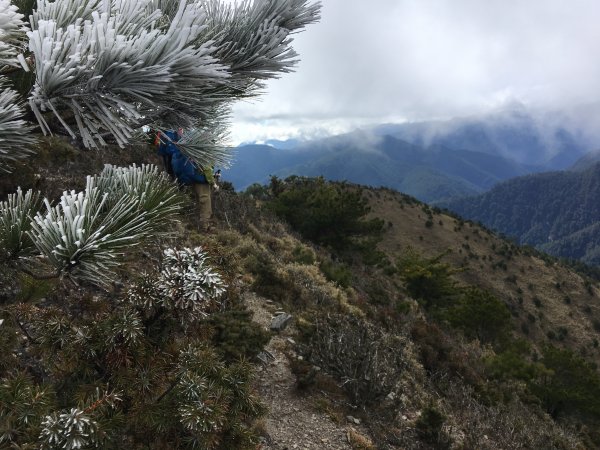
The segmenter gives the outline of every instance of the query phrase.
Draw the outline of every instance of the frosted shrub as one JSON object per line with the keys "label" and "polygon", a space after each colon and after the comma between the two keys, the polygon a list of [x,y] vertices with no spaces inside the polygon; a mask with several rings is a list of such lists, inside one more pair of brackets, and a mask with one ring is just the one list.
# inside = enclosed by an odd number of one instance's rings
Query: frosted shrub
{"label": "frosted shrub", "polygon": [[162,308],[175,312],[182,324],[188,324],[205,317],[218,305],[219,300],[225,292],[227,287],[220,274],[208,265],[208,257],[199,246],[193,249],[187,248],[181,250],[170,248],[163,251],[164,259],[157,278],[144,274],[141,281],[128,292],[127,300],[135,306],[140,307],[146,310]]}
{"label": "frosted shrub", "polygon": [[[264,85],[264,81],[290,71],[297,61],[297,53],[291,48],[292,34],[319,20],[320,3],[310,4],[304,0],[245,1],[234,4],[213,0],[38,0],[30,17],[26,18],[7,0],[0,0],[0,70],[7,66],[33,72],[35,81],[29,91],[26,105],[44,134],[67,133],[87,148],[101,147],[113,142],[124,147],[141,138],[140,129],[145,125],[158,130],[182,127],[187,131],[179,148],[200,164],[216,163],[223,166],[231,159],[231,149],[222,143],[232,100],[256,96]],[[8,163],[23,157],[36,140],[28,135],[31,128],[24,119],[28,112],[18,93],[8,87],[8,80],[0,74],[0,141],[10,141],[11,147],[0,145],[0,168],[8,169]]]}
{"label": "frosted shrub", "polygon": [[165,304],[171,303],[174,308],[187,311],[195,317],[206,315],[206,309],[225,292],[226,287],[220,275],[207,265],[207,256],[199,246],[193,249],[185,248],[183,250],[169,249],[164,250],[164,260],[161,275],[162,286],[159,287],[164,298]]}
{"label": "frosted shrub", "polygon": [[41,445],[41,449],[54,449],[59,448],[69,450],[84,448],[88,448],[98,443],[98,424],[83,411],[77,408],[72,408],[69,412],[47,416],[42,423],[43,428],[40,435]]}
{"label": "frosted shrub", "polygon": [[73,407],[67,410],[57,411],[42,418],[39,438],[41,450],[61,449],[70,450],[86,448],[99,447],[106,438],[106,433],[100,424],[107,414],[114,410],[121,399],[119,395],[115,393],[103,392],[96,388],[96,395],[90,399],[90,403],[86,406],[78,407]]}
{"label": "frosted shrub", "polygon": [[5,258],[26,266],[53,272],[54,276],[67,276],[75,281],[83,281],[106,287],[114,277],[114,269],[120,264],[120,258],[126,249],[138,244],[145,238],[160,235],[182,206],[183,198],[175,185],[155,166],[133,166],[125,168],[107,166],[99,176],[87,177],[86,189],[81,192],[64,192],[58,204],[54,205],[44,198],[45,212],[36,212],[40,206],[39,195],[30,191],[23,193],[20,189],[5,202],[0,203],[0,252]]}
{"label": "frosted shrub", "polygon": [[0,259],[10,259],[15,256],[20,255],[24,255],[35,249],[34,245],[27,235],[27,231],[29,231],[31,226],[31,216],[38,210],[41,205],[39,198],[39,193],[34,193],[30,190],[25,193],[19,187],[16,193],[9,195],[7,200],[0,203],[0,249],[1,253]]}

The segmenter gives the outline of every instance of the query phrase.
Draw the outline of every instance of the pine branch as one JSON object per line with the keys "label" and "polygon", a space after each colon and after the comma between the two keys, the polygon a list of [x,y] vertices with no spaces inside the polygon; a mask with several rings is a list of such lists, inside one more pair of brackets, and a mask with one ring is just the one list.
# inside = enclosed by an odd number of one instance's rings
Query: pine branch
{"label": "pine branch", "polygon": [[107,288],[113,279],[113,271],[118,265],[124,250],[140,243],[142,239],[160,235],[162,226],[170,221],[180,210],[183,204],[182,198],[175,185],[153,166],[118,168],[107,166],[100,176],[88,177],[86,191],[64,193],[59,204],[53,207],[45,198],[46,214],[38,213],[26,234],[44,258],[44,262],[55,268],[57,273],[66,275],[75,282],[83,281]]}
{"label": "pine branch", "polygon": [[160,401],[170,393],[177,385],[180,382],[183,375],[181,372],[170,384],[168,388],[155,400],[155,403],[160,403]]}
{"label": "pine branch", "polygon": [[18,8],[8,0],[0,0],[0,66],[13,66],[18,67],[20,64],[18,57],[22,44],[26,38],[27,27],[24,21],[24,15],[18,12]]}
{"label": "pine branch", "polygon": [[24,159],[33,153],[32,149],[37,141],[36,137],[32,135],[33,127],[28,124],[23,118],[25,114],[24,106],[18,93],[8,87],[6,77],[0,76],[0,172],[9,172],[14,162]]}
{"label": "pine branch", "polygon": [[29,190],[25,193],[18,187],[16,194],[10,194],[7,200],[0,203],[0,249],[3,258],[10,260],[14,260],[19,257],[29,255],[34,248],[34,244],[26,233],[31,230],[31,218],[37,211],[41,205],[39,194]]}
{"label": "pine branch", "polygon": [[184,127],[193,137],[181,148],[201,165],[210,160],[225,166],[232,156],[221,143],[224,136],[219,130],[233,99],[250,97],[258,93],[263,81],[290,71],[297,61],[297,55],[291,46],[291,35],[319,19],[320,2],[310,4],[305,0],[246,1],[231,7],[216,0],[134,0],[115,2],[104,0],[64,0],[52,2],[41,0],[31,18],[32,31],[28,32],[29,48],[35,59],[36,82],[29,100],[29,105],[45,135],[58,129],[46,119],[50,113],[72,138],[80,138],[85,147],[102,147],[110,138],[123,147],[136,138],[136,129],[151,121],[157,129]]}
{"label": "pine branch", "polygon": [[34,272],[22,266],[18,266],[18,270],[26,274],[32,278],[38,280],[47,280],[59,278],[61,276],[61,272],[57,270],[57,271],[49,273],[45,273],[43,274]]}
{"label": "pine branch", "polygon": [[29,342],[33,344],[37,344],[37,342],[29,333],[24,326],[16,316],[14,316],[14,319],[16,323],[21,330],[24,334]]}

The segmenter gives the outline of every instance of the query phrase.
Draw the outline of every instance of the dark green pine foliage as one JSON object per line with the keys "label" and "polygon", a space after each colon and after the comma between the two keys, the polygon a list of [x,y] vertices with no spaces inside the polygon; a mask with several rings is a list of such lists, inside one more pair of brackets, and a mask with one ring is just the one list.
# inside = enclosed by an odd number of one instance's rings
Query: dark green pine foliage
{"label": "dark green pine foliage", "polygon": [[275,177],[271,180],[271,188],[274,197],[270,204],[270,208],[280,217],[285,220],[304,237],[316,243],[330,248],[338,253],[361,248],[366,251],[375,247],[383,229],[384,222],[379,218],[367,219],[370,208],[360,188],[343,183],[328,183],[322,178],[306,178],[293,176],[282,181]]}
{"label": "dark green pine foliage", "polygon": [[445,319],[454,327],[462,331],[467,337],[472,339],[476,338],[485,343],[501,340],[507,336],[511,325],[511,315],[507,305],[488,292],[474,287],[470,287],[463,290],[457,302],[442,313],[441,317]]}
{"label": "dark green pine foliage", "polygon": [[519,243],[535,246],[555,256],[580,260],[589,264],[600,265],[600,230],[598,224],[600,218],[600,164],[595,164],[585,170],[578,172],[553,172],[526,176],[507,181],[498,185],[485,194],[451,202],[445,206],[465,217],[482,223],[487,226],[517,239]]}
{"label": "dark green pine foliage", "polygon": [[549,370],[546,375],[537,379],[530,384],[532,391],[540,398],[548,412],[554,417],[569,415],[576,415],[588,420],[592,418],[596,420],[600,420],[600,376],[595,367],[569,350],[557,348],[549,345],[543,351],[541,362]]}
{"label": "dark green pine foliage", "polygon": [[410,249],[398,260],[397,265],[399,270],[399,274],[405,285],[409,295],[423,304],[425,308],[429,310],[439,308],[443,308],[451,304],[453,304],[458,294],[458,289],[457,284],[452,275],[458,271],[449,264],[441,261],[445,253],[432,258],[425,258]]}
{"label": "dark green pine foliage", "polygon": [[252,322],[252,313],[242,307],[238,307],[234,309],[215,314],[211,317],[209,323],[213,326],[214,330],[213,342],[223,356],[228,361],[234,361],[242,359],[251,359],[259,354],[270,339],[270,334]]}
{"label": "dark green pine foliage", "polygon": [[[127,290],[108,293],[91,289],[81,289],[52,280],[43,290],[27,289],[17,295],[5,293],[0,310],[0,448],[28,448],[183,449],[187,448],[228,450],[255,448],[256,437],[251,424],[265,411],[252,392],[252,367],[238,356],[250,356],[258,352],[265,339],[246,311],[225,311],[218,298],[225,286],[217,273],[204,264],[200,250],[165,251],[163,265],[133,281]],[[200,285],[191,283],[195,278],[201,284],[204,292],[214,291],[211,297],[189,296],[190,288],[199,289]],[[167,267],[165,262],[177,258],[195,263],[191,271],[187,265],[181,269],[172,261]],[[236,336],[248,341],[234,353],[231,349]],[[28,278],[14,276],[17,285],[30,285]],[[230,337],[225,328],[229,326],[237,328]],[[216,313],[213,323],[207,319]]]}

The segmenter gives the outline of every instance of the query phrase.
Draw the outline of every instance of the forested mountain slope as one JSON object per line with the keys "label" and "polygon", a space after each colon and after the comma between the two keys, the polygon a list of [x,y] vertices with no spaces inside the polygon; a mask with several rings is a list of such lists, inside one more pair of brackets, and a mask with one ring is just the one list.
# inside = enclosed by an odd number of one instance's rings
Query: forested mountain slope
{"label": "forested mountain slope", "polygon": [[577,159],[594,148],[596,139],[579,129],[576,121],[571,120],[566,112],[559,112],[540,114],[529,110],[522,105],[515,105],[486,115],[460,118],[444,121],[432,121],[416,123],[382,125],[375,130],[381,134],[391,135],[417,145],[426,146],[437,145],[456,150],[460,149],[475,151],[507,158],[520,164],[539,167],[543,170],[562,170],[574,163]]}
{"label": "forested mountain slope", "polygon": [[598,254],[600,239],[597,231],[600,218],[600,165],[596,163],[581,171],[552,172],[521,177],[501,183],[482,195],[453,201],[445,205],[462,216],[482,223],[509,236],[516,238],[518,242],[539,247],[556,256],[580,260],[590,264],[600,265]]}

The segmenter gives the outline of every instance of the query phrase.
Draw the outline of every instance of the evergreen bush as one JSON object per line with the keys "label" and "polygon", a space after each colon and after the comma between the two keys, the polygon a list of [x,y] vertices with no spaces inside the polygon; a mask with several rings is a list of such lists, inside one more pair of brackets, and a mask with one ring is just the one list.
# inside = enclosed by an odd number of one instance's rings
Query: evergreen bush
{"label": "evergreen bush", "polygon": [[384,227],[384,222],[380,219],[369,219],[365,217],[369,212],[368,201],[364,197],[360,188],[348,186],[342,183],[329,183],[320,178],[314,179],[298,177],[291,177],[283,181],[273,178],[271,184],[271,191],[276,193],[273,199],[269,204],[269,208],[278,216],[285,220],[304,237],[318,244],[326,246],[338,253],[343,253],[361,248],[365,249],[373,249]]}
{"label": "evergreen bush", "polygon": [[[264,411],[251,392],[251,367],[237,358],[229,358],[230,339],[222,335],[213,341],[201,339],[204,320],[216,307],[225,287],[223,280],[207,263],[206,255],[199,249],[166,249],[161,267],[147,275],[118,297],[66,290],[52,293],[42,303],[11,303],[2,309],[0,372],[3,381],[0,388],[0,443],[4,446],[35,446],[41,448],[135,448],[150,445],[154,448],[248,448],[254,440],[251,421]],[[266,337],[249,327],[237,337],[255,340],[247,351],[256,352]],[[217,353],[223,354],[230,362],[225,364]],[[216,320],[224,325],[235,324]]]}

